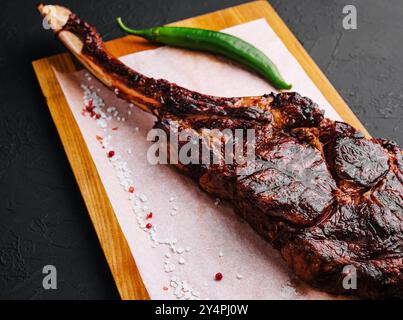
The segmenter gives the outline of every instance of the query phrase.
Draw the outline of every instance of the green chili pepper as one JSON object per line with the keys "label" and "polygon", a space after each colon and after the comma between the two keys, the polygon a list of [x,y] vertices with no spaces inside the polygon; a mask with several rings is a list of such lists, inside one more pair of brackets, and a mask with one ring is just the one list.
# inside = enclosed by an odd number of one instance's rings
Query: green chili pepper
{"label": "green chili pepper", "polygon": [[131,29],[124,25],[121,18],[117,18],[117,22],[122,29],[129,34],[139,36],[149,40],[164,44],[173,46],[210,52],[224,56],[250,68],[254,70],[266,79],[276,88],[280,90],[291,89],[291,85],[285,82],[276,66],[265,54],[255,47],[239,38],[225,33],[215,31],[193,28],[163,26],[140,30]]}

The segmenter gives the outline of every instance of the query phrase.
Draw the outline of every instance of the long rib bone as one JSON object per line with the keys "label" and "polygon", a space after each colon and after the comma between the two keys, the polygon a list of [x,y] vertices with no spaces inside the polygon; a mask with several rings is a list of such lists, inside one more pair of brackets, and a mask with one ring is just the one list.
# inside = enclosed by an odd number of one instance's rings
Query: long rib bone
{"label": "long rib bone", "polygon": [[[47,21],[51,29],[56,33],[58,38],[81,63],[97,78],[122,97],[146,111],[158,116],[159,110],[163,104],[181,105],[180,113],[192,115],[205,115],[207,109],[217,116],[236,116],[239,112],[239,107],[254,108],[250,112],[262,120],[267,120],[264,111],[269,109],[271,97],[223,98],[204,95],[180,87],[165,80],[149,78],[129,68],[108,52],[95,28],[89,25],[66,8],[58,5],[46,5],[40,4],[37,9]],[[171,110],[174,114],[176,110]]]}

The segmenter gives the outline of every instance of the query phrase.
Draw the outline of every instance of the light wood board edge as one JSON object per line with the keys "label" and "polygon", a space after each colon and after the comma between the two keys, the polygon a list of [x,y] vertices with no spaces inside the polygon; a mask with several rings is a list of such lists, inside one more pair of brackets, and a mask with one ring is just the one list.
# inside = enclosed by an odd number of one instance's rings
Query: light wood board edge
{"label": "light wood board edge", "polygon": [[122,299],[150,299],[145,288],[128,245],[116,217],[97,170],[77,124],[52,69],[52,66],[64,72],[74,72],[76,68],[69,54],[65,54],[33,62],[33,66],[59,135],[76,179],[108,264],[120,295]]}

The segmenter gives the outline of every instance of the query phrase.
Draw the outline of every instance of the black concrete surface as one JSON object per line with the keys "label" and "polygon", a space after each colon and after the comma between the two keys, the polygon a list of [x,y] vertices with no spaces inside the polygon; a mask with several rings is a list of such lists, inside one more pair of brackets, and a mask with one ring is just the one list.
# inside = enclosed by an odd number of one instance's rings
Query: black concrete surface
{"label": "black concrete surface", "polygon": [[[43,30],[40,19],[34,7],[37,1],[7,0],[2,2],[0,14],[0,265],[0,299],[119,299],[118,294],[60,142],[31,67],[30,61],[64,51],[51,34]],[[402,142],[402,131],[403,110],[402,106],[403,72],[403,2],[399,0],[380,1],[376,0],[271,0],[272,4],[372,134]],[[68,6],[96,26],[106,40],[122,36],[113,19],[117,16],[124,16],[126,20],[139,27],[159,25],[245,2],[241,0],[142,0],[120,1],[71,0],[58,2]],[[56,265],[58,273],[58,290],[43,290],[42,285],[42,267],[49,264]],[[344,30],[342,26],[342,8],[348,4],[354,4],[358,11],[358,30]]]}

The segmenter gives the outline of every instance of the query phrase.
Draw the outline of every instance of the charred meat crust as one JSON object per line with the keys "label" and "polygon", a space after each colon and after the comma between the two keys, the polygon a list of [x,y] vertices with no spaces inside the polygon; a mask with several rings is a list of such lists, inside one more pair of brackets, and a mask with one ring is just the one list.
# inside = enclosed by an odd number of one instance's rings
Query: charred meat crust
{"label": "charred meat crust", "polygon": [[[157,117],[155,126],[169,133],[172,124],[180,130],[191,129],[202,142],[202,129],[254,129],[256,134],[256,159],[246,166],[237,164],[227,165],[221,161],[215,164],[177,164],[178,168],[193,179],[206,191],[229,200],[240,215],[262,236],[278,248],[291,269],[301,278],[320,289],[339,294],[353,294],[368,298],[403,298],[403,169],[402,150],[392,142],[381,139],[367,139],[359,132],[347,124],[326,119],[316,104],[309,99],[296,93],[274,93],[260,97],[232,98],[215,97],[194,92],[163,80],[152,79],[132,70],[108,53],[95,29],[72,13],[61,31],[69,31],[82,40],[83,46],[82,54],[117,81],[142,94],[134,97],[122,95],[126,99],[145,104]],[[342,285],[344,274],[344,267],[348,265],[354,267],[357,273],[357,290],[345,290]],[[149,101],[142,101],[142,97],[150,97]],[[242,174],[237,174],[237,169],[242,169]]]}
{"label": "charred meat crust", "polygon": [[[105,72],[110,74],[122,81],[129,87],[134,88],[146,96],[154,98],[164,105],[164,109],[159,112],[179,113],[184,114],[188,113],[195,114],[203,114],[207,108],[212,113],[223,116],[236,114],[238,109],[233,107],[241,98],[229,98],[215,97],[194,92],[181,87],[162,79],[155,79],[148,77],[129,68],[116,58],[108,53],[102,40],[95,28],[84,21],[72,13],[63,29],[58,32],[69,31],[78,36],[84,44],[82,53],[98,64]],[[263,113],[258,110],[250,115],[258,117]],[[177,105],[183,107],[178,110]]]}

